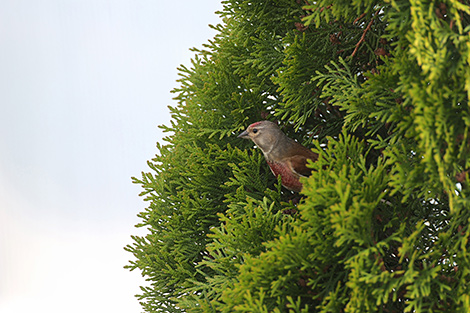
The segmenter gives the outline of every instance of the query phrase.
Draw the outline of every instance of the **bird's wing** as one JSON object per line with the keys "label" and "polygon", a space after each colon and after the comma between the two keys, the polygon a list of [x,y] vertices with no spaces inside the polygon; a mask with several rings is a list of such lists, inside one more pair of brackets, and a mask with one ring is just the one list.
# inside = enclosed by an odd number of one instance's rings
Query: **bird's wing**
{"label": "bird's wing", "polygon": [[290,157],[287,161],[287,163],[289,167],[292,171],[300,176],[308,176],[311,174],[312,170],[306,166],[308,158],[302,155],[296,155],[292,157]]}

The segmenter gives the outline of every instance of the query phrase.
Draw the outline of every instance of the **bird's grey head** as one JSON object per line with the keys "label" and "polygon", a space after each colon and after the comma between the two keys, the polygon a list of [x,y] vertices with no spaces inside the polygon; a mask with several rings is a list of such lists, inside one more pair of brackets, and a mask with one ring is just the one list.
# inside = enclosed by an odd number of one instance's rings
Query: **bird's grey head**
{"label": "bird's grey head", "polygon": [[250,139],[266,154],[271,152],[271,151],[276,144],[279,139],[285,136],[285,135],[279,128],[275,123],[268,121],[260,121],[249,125],[247,129],[238,135],[239,138]]}

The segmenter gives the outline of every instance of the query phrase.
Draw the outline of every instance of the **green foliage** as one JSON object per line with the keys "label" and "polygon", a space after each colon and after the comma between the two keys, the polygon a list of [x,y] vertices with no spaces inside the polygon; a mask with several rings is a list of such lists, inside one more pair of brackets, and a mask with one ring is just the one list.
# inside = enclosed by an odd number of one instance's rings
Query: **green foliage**
{"label": "green foliage", "polygon": [[[172,124],[161,128],[168,133],[164,144],[157,144],[158,153],[148,164],[151,170],[133,181],[143,187],[141,195],[149,204],[139,215],[149,234],[133,237],[134,242],[125,248],[136,257],[127,267],[132,270],[139,269],[148,281],[139,298],[145,312],[470,312],[470,201],[469,197],[470,149],[470,8],[468,1],[364,0],[292,1],[226,0],[221,15],[223,23],[214,27],[219,33],[201,50],[196,50],[191,67],[180,66],[180,87],[175,90],[177,105],[171,108]],[[313,174],[304,180],[301,196],[284,189],[271,173],[261,152],[235,136],[249,124],[265,118],[279,121],[283,132],[319,153],[319,160],[312,164]]]}

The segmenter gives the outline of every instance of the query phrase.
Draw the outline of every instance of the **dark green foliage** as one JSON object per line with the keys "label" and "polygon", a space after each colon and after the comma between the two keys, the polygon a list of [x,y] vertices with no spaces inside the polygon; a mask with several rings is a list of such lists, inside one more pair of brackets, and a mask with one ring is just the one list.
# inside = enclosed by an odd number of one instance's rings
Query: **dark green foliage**
{"label": "dark green foliage", "polygon": [[[470,149],[470,6],[468,1],[375,1],[365,0],[293,1],[227,1],[222,12],[223,24],[215,26],[219,34],[201,50],[196,50],[191,68],[181,66],[181,87],[175,90],[177,105],[170,108],[172,116],[171,126],[161,126],[170,135],[158,147],[158,155],[148,163],[151,171],[133,180],[144,188],[142,194],[149,206],[139,215],[149,234],[143,237],[133,237],[134,243],[125,248],[136,257],[127,268],[140,269],[149,282],[139,297],[146,312],[470,312],[470,201],[469,197]],[[283,188],[270,171],[261,152],[235,136],[249,124],[265,118],[279,121],[283,132],[320,153],[312,175],[305,179],[301,197]]]}

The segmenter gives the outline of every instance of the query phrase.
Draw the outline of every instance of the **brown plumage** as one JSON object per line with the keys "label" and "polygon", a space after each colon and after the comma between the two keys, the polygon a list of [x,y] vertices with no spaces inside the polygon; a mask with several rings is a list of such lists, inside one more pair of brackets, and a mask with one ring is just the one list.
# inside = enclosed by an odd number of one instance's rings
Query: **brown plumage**
{"label": "brown plumage", "polygon": [[261,121],[249,125],[247,129],[241,133],[238,137],[246,139],[251,139],[262,151],[271,170],[276,177],[281,176],[282,185],[288,189],[298,192],[302,189],[302,185],[298,179],[303,176],[309,176],[312,170],[306,167],[308,158],[316,162],[318,155],[285,135],[274,122],[266,121]]}

